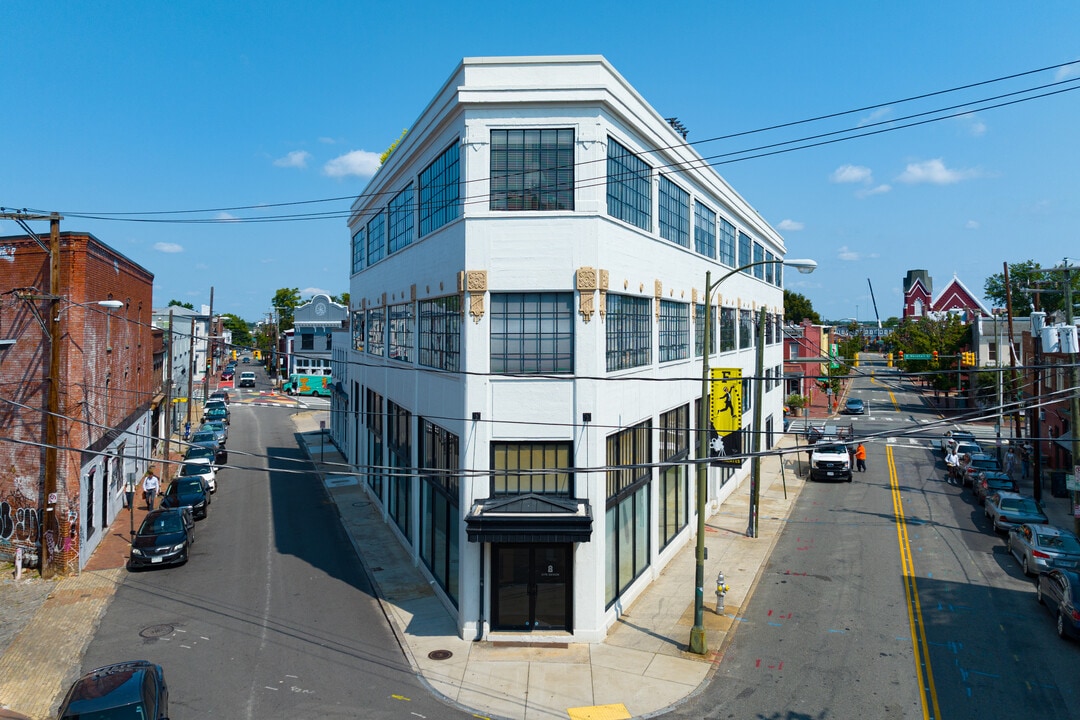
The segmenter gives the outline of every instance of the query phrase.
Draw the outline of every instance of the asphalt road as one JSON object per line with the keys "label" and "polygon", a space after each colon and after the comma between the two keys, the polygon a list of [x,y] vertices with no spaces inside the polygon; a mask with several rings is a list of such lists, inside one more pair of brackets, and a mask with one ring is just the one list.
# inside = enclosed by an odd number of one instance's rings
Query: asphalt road
{"label": "asphalt road", "polygon": [[197,538],[190,561],[184,566],[129,574],[120,588],[83,660],[83,670],[124,659],[144,658],[164,665],[170,687],[172,719],[359,718],[471,717],[437,700],[412,672],[373,594],[364,572],[319,481],[299,451],[288,409],[252,406],[233,401],[229,443],[230,468],[221,471],[208,519],[197,523]]}
{"label": "asphalt road", "polygon": [[1036,604],[1033,581],[1026,579],[984,519],[969,490],[945,483],[941,455],[930,448],[944,430],[909,388],[889,380],[888,372],[881,368],[854,383],[853,394],[869,402],[869,414],[852,418],[856,435],[868,435],[868,470],[849,483],[810,483],[805,487],[709,687],[670,717],[795,719],[853,718],[985,718],[1030,713],[1042,718],[1080,718],[1080,683],[1076,674],[1080,645],[1057,639],[1049,613]]}

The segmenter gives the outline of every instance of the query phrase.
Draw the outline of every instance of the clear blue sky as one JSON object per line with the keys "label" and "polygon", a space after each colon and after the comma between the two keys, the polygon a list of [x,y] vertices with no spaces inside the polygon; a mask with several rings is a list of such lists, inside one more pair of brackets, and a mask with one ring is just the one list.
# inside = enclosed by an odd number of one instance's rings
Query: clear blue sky
{"label": "clear blue sky", "polygon": [[[463,56],[601,54],[663,115],[680,117],[694,142],[880,104],[880,108],[776,131],[704,143],[697,148],[706,158],[851,127],[897,128],[905,116],[1064,80],[1080,86],[1080,64],[907,104],[902,99],[1080,59],[1080,4],[1072,0],[1030,4],[993,1],[682,3],[569,2],[521,3],[337,2],[51,2],[3,0],[0,63],[4,69],[0,119],[0,206],[65,213],[64,230],[88,231],[155,273],[155,306],[176,299],[201,305],[215,287],[215,308],[253,321],[265,316],[278,287],[336,294],[348,291],[348,231],[343,217],[302,222],[187,224],[76,218],[75,214],[208,210],[190,218],[244,218],[253,212],[223,208],[353,197],[363,191],[379,155],[412,123]],[[813,257],[820,267],[812,276],[787,273],[788,287],[807,296],[826,319],[873,319],[867,280],[871,280],[882,319],[901,314],[901,283],[907,269],[927,269],[940,289],[955,274],[976,294],[1003,263],[1034,259],[1046,265],[1080,254],[1080,90],[815,148],[718,165],[719,172],[785,237],[790,257]],[[346,212],[348,198],[276,212]],[[0,235],[21,233],[15,223],[0,220]]]}

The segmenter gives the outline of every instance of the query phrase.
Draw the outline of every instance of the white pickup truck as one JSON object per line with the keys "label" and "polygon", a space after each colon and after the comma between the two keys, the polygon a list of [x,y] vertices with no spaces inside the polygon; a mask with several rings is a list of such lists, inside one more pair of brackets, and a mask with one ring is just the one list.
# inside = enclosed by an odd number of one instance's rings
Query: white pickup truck
{"label": "white pickup truck", "polygon": [[853,478],[852,473],[850,450],[846,444],[829,437],[823,437],[815,443],[811,451],[810,464],[810,480],[840,480],[851,482]]}

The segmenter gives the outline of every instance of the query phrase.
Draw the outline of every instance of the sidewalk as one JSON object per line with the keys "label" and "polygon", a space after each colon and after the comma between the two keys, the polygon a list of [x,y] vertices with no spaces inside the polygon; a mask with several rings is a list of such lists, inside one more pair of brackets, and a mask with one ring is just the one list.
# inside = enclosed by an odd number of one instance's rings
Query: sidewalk
{"label": "sidewalk", "polygon": [[[687,544],[609,631],[601,644],[571,643],[564,647],[524,647],[513,644],[458,638],[454,621],[366,494],[360,477],[340,473],[345,459],[318,429],[320,413],[310,412],[294,416],[301,439],[320,475],[376,591],[384,611],[414,669],[438,693],[476,714],[502,718],[617,719],[648,716],[676,704],[695,692],[716,668],[740,619],[742,607],[757,582],[805,481],[797,475],[798,455],[768,457],[762,463],[758,539],[746,538],[749,510],[749,483],[745,481],[706,523],[705,607],[704,622],[709,653],[703,657],[686,651],[694,616],[695,542]],[[716,615],[712,583],[722,569],[729,587],[724,614]],[[781,446],[793,441],[786,435]]]}
{"label": "sidewalk", "polygon": [[[455,704],[481,715],[498,718],[600,720],[640,717],[660,712],[693,694],[714,672],[740,620],[741,610],[754,587],[805,481],[797,475],[797,455],[767,457],[762,463],[758,539],[746,538],[749,509],[749,482],[744,482],[706,524],[705,606],[704,623],[709,653],[702,657],[686,651],[694,616],[695,542],[688,543],[614,625],[602,644],[571,643],[564,647],[531,647],[459,639],[450,615],[367,496],[357,476],[340,474],[344,459],[318,428],[327,411],[305,411],[293,415],[299,437],[315,465],[372,583],[387,618],[413,668],[432,689]],[[0,707],[17,710],[36,720],[46,720],[79,669],[82,656],[125,573],[131,518],[125,510],[116,518],[80,576],[45,582],[29,571],[17,585],[9,574],[0,579],[0,613],[4,618],[0,641]],[[729,587],[724,614],[716,615],[712,583],[722,569]],[[136,528],[145,512],[138,501],[134,517]],[[781,446],[794,441],[785,435]]]}

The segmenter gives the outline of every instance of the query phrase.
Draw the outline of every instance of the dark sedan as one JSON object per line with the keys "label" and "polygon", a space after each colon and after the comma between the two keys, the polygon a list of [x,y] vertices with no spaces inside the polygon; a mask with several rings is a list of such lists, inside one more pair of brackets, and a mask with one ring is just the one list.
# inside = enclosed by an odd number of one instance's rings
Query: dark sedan
{"label": "dark sedan", "polygon": [[1018,485],[1006,473],[992,471],[976,474],[972,487],[973,493],[977,502],[982,505],[988,496],[996,492],[1018,492]]}
{"label": "dark sedan", "polygon": [[149,512],[132,539],[132,547],[128,565],[130,569],[155,565],[181,564],[187,562],[190,544],[194,542],[194,525],[190,509],[160,509]]}
{"label": "dark sedan", "polygon": [[211,501],[211,494],[207,482],[200,476],[182,476],[174,479],[170,484],[162,497],[161,504],[162,508],[172,508],[191,507],[195,518],[206,518],[208,513],[208,506]]}
{"label": "dark sedan", "polygon": [[1056,616],[1056,630],[1059,637],[1080,637],[1080,575],[1073,571],[1053,570],[1039,575],[1037,587],[1037,598],[1040,603],[1046,605]]}
{"label": "dark sedan", "polygon": [[124,662],[98,668],[83,675],[69,689],[61,705],[57,716],[59,720],[69,720],[137,718],[148,720],[168,720],[168,690],[163,670],[159,665],[141,660]]}

